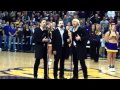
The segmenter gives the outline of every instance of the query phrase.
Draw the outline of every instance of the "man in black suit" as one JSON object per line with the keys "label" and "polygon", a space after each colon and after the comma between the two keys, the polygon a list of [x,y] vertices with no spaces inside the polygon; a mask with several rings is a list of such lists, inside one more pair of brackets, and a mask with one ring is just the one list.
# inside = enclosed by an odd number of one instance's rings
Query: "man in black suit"
{"label": "man in black suit", "polygon": [[53,34],[52,39],[53,43],[52,41],[53,50],[54,58],[55,59],[54,64],[54,78],[57,79],[58,65],[59,59],[60,61],[60,73],[59,78],[61,79],[65,79],[64,76],[64,62],[66,58],[67,57],[68,57],[67,51],[69,47],[68,45],[70,42],[69,36],[68,35],[68,31],[64,29],[64,25],[63,20],[60,20],[58,23],[58,27],[55,31],[54,29],[52,36]]}
{"label": "man in black suit", "polygon": [[46,20],[44,19],[43,18],[40,22],[40,27],[36,28],[34,34],[33,39],[35,43],[35,56],[36,60],[34,66],[34,78],[36,79],[37,78],[38,68],[40,63],[40,59],[42,59],[43,57],[44,63],[44,78],[47,79],[48,79],[47,72],[47,42],[49,41],[48,38],[48,31],[46,29]]}
{"label": "man in black suit", "polygon": [[80,27],[80,25],[78,24],[80,24],[78,19],[73,19],[72,22],[73,27],[72,32],[72,47],[73,61],[74,67],[73,74],[73,78],[71,79],[78,79],[78,60],[80,60],[80,62],[82,69],[84,78],[87,79],[88,77],[87,72],[87,68],[85,64],[85,59],[87,54],[86,51],[86,47],[88,36],[85,28],[84,27]]}

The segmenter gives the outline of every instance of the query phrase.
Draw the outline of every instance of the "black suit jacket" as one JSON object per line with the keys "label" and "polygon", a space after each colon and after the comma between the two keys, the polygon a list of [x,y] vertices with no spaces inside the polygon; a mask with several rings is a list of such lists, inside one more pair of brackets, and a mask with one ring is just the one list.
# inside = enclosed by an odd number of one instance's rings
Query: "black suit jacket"
{"label": "black suit jacket", "polygon": [[46,53],[47,56],[47,43],[43,43],[42,40],[45,36],[48,37],[48,31],[46,30],[42,31],[40,28],[36,28],[33,36],[33,40],[35,43],[35,58],[39,59],[43,58],[43,54]]}
{"label": "black suit jacket", "polygon": [[[61,35],[58,29],[57,29],[53,31],[52,37],[52,41],[53,51],[56,51],[57,52],[56,56],[59,57],[60,57],[61,53],[62,44],[62,40]],[[66,53],[65,58],[68,58],[69,52],[68,54],[69,44],[67,41],[68,37],[69,39],[68,32],[67,30],[64,30],[63,36],[64,44],[63,49],[64,47],[64,53]]]}
{"label": "black suit jacket", "polygon": [[[80,26],[76,32],[72,32],[72,40],[76,42],[76,46],[77,56],[79,60],[87,58],[86,57],[86,53],[87,55],[86,49],[86,45],[89,37],[87,33],[86,28],[82,28]],[[76,41],[75,36],[76,38],[77,34],[81,37],[81,41],[79,40],[80,41]],[[72,41],[72,46],[74,46],[73,43]]]}

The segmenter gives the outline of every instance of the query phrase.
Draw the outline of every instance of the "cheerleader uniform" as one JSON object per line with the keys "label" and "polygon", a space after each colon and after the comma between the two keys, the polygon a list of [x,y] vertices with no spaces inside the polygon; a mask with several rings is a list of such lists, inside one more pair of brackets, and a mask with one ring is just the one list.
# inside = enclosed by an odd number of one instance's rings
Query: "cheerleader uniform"
{"label": "cheerleader uniform", "polygon": [[[49,38],[49,40],[48,47],[52,47],[52,32],[51,30],[48,34]],[[49,60],[48,64],[49,68],[51,68],[52,62],[52,60],[49,56]]]}
{"label": "cheerleader uniform", "polygon": [[[118,52],[118,47],[117,43],[112,43],[108,41],[106,45],[106,51],[109,52]],[[110,38],[116,38],[117,34],[113,34],[111,33],[109,37]]]}
{"label": "cheerleader uniform", "polygon": [[48,33],[49,37],[50,41],[49,40],[48,46],[52,46],[52,31],[51,31]]}

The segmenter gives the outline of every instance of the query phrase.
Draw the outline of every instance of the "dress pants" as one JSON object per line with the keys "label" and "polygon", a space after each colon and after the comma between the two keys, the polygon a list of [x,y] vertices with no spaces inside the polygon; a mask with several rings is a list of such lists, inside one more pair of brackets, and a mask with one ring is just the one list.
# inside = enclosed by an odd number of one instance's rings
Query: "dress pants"
{"label": "dress pants", "polygon": [[[47,79],[48,75],[47,74],[48,70],[47,72],[47,52],[45,51],[48,51],[44,48],[43,58],[44,64],[44,79]],[[37,59],[37,57],[34,65],[34,77],[37,77],[38,70],[40,62],[40,59]]]}
{"label": "dress pants", "polygon": [[99,60],[99,52],[100,46],[100,42],[92,42],[90,45],[90,47],[91,59],[94,59],[95,62],[98,62]]}
{"label": "dress pants", "polygon": [[60,74],[59,74],[61,79],[62,78],[64,77],[64,65],[65,57],[65,53],[64,49],[65,51],[64,47],[62,47],[60,52],[62,52],[58,54],[58,52],[55,56],[54,54],[54,60],[55,58],[54,63],[54,78],[57,78],[58,73],[57,75],[58,69],[58,64],[60,60]]}
{"label": "dress pants", "polygon": [[[78,61],[77,56],[76,47],[74,45],[72,49],[73,57],[73,61],[74,67],[73,74],[73,78],[77,78],[78,80],[78,63],[79,59]],[[80,64],[82,68],[84,78],[88,78],[87,72],[87,68],[85,63],[85,59],[81,59],[80,62]]]}

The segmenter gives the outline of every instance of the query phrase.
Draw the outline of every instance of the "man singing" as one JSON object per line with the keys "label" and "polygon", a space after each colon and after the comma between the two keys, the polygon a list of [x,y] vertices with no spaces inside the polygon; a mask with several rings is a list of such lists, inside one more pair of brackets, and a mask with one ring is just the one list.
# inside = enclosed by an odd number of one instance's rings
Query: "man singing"
{"label": "man singing", "polygon": [[40,63],[40,59],[42,59],[43,57],[44,63],[44,79],[48,79],[47,70],[47,42],[49,41],[48,38],[48,31],[46,29],[46,20],[44,19],[43,18],[40,22],[40,27],[36,28],[34,33],[34,37],[33,37],[35,44],[35,58],[36,58],[34,66],[34,78],[37,79],[38,68]]}
{"label": "man singing", "polygon": [[60,71],[59,78],[61,79],[65,79],[64,76],[64,63],[65,59],[69,56],[67,56],[68,54],[67,53],[69,46],[70,40],[68,35],[68,31],[64,29],[64,25],[63,20],[59,20],[58,25],[58,27],[55,31],[54,29],[52,36],[53,34],[52,39],[53,43],[52,41],[53,50],[54,58],[55,59],[54,62],[54,78],[57,79],[59,79],[57,77],[58,73],[57,75],[58,69],[58,63],[60,59]]}
{"label": "man singing", "polygon": [[80,25],[78,24],[80,24],[78,19],[73,19],[72,22],[73,27],[72,32],[72,47],[73,61],[74,67],[73,74],[73,78],[71,79],[78,79],[78,60],[80,60],[80,62],[82,69],[84,78],[87,79],[88,77],[87,72],[87,68],[85,64],[86,52],[86,45],[88,37],[87,33],[85,28],[80,27]]}

